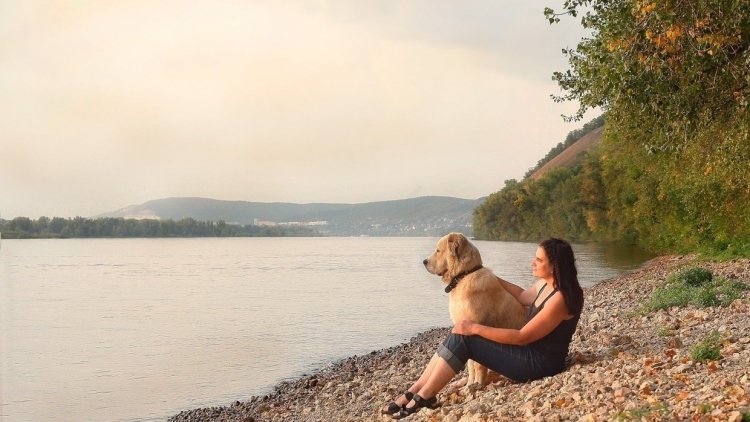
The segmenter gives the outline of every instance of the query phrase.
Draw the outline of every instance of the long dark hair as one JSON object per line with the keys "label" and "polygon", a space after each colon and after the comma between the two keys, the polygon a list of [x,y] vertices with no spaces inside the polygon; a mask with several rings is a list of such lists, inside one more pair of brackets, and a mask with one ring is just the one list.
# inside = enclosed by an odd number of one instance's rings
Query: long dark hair
{"label": "long dark hair", "polygon": [[550,238],[541,242],[538,246],[543,247],[553,269],[554,287],[562,292],[568,310],[574,315],[580,315],[583,307],[583,291],[578,281],[574,255],[572,247],[567,241],[556,238]]}

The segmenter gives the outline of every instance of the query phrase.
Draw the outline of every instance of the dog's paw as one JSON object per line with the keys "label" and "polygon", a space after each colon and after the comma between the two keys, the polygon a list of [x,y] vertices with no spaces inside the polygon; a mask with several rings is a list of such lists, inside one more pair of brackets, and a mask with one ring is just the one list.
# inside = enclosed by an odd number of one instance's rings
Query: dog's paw
{"label": "dog's paw", "polygon": [[469,393],[473,393],[483,389],[485,385],[481,383],[477,382],[466,386],[465,388]]}
{"label": "dog's paw", "polygon": [[468,379],[469,378],[465,377],[461,379],[450,384],[449,387],[452,390],[458,390],[466,386],[467,384]]}

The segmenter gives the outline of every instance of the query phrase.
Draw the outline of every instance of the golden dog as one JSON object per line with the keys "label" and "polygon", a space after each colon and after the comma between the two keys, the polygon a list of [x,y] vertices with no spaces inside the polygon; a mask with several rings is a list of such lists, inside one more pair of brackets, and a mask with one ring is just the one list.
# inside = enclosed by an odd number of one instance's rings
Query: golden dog
{"label": "golden dog", "polygon": [[[423,262],[428,272],[441,276],[442,280],[447,286],[445,290],[449,293],[449,308],[451,319],[454,324],[461,320],[469,320],[488,326],[520,329],[526,322],[526,310],[503,286],[491,270],[482,266],[482,260],[478,250],[465,236],[459,233],[450,233],[439,240],[435,252]],[[476,383],[486,385],[488,381],[488,369],[470,360],[467,364],[468,377],[465,385]]]}

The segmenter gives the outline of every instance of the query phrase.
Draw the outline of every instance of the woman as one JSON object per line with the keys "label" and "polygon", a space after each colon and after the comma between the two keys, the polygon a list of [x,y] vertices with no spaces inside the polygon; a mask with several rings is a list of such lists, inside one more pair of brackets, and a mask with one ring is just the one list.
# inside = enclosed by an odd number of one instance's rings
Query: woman
{"label": "woman", "polygon": [[437,402],[436,395],[465,365],[467,360],[471,359],[515,381],[528,381],[554,375],[564,370],[568,349],[577,325],[583,305],[583,292],[578,281],[574,255],[570,244],[562,239],[551,238],[539,243],[532,265],[532,273],[538,280],[527,290],[499,278],[505,288],[523,305],[529,306],[528,321],[520,330],[490,327],[466,320],[458,322],[432,358],[418,380],[401,396],[381,411],[385,414],[392,414],[395,419],[407,417],[423,407],[434,408]]}

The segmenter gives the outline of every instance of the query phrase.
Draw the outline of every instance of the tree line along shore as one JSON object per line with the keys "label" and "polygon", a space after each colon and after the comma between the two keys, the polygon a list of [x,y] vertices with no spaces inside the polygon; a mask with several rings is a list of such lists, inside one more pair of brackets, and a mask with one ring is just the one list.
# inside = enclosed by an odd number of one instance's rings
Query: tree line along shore
{"label": "tree line along shore", "polygon": [[99,218],[89,219],[81,217],[69,218],[54,217],[54,218],[43,217],[33,220],[26,217],[17,217],[11,220],[0,220],[0,232],[5,239],[77,238],[143,238],[166,237],[248,237],[321,236],[317,231],[308,227],[292,225],[288,226],[247,225],[233,224],[222,221],[199,221],[192,218],[173,220],[110,218]]}

